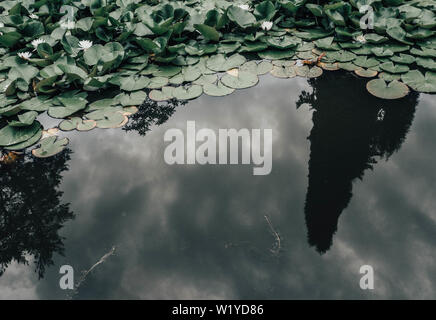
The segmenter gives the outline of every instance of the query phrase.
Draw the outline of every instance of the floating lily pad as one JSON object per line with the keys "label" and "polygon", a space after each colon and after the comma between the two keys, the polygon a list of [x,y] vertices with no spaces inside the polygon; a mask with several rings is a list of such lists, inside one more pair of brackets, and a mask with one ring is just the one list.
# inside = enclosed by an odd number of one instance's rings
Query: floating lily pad
{"label": "floating lily pad", "polygon": [[246,62],[246,58],[239,54],[235,54],[227,58],[222,54],[218,54],[214,56],[207,60],[206,65],[209,69],[214,70],[212,71],[222,72],[238,67],[244,63]]}
{"label": "floating lily pad", "polygon": [[409,67],[407,65],[403,65],[399,64],[395,65],[391,62],[384,62],[386,63],[382,63],[380,66],[381,69],[390,73],[404,73],[408,71],[409,71]]}
{"label": "floating lily pad", "polygon": [[291,78],[296,76],[297,75],[295,70],[293,66],[280,66],[274,65],[274,66],[270,73],[274,76],[280,78]]}
{"label": "floating lily pad", "polygon": [[36,157],[41,158],[45,158],[50,157],[54,155],[63,151],[68,144],[69,142],[68,138],[66,138],[58,139],[57,136],[52,136],[45,138],[40,141],[40,147],[32,150],[32,154]]}
{"label": "floating lily pad", "polygon": [[322,69],[316,66],[311,67],[306,65],[303,66],[295,67],[296,74],[301,77],[312,78],[318,77],[322,75],[323,71]]}
{"label": "floating lily pad", "polygon": [[379,98],[384,99],[398,99],[406,96],[409,92],[409,88],[404,84],[400,82],[395,80],[387,84],[383,79],[375,79],[368,82],[366,87],[369,92],[373,95]]}
{"label": "floating lily pad", "polygon": [[85,99],[81,97],[60,97],[58,98],[62,105],[63,106],[53,106],[49,107],[48,112],[49,115],[54,118],[65,118],[85,108],[87,103],[86,99]]}
{"label": "floating lily pad", "polygon": [[242,89],[246,88],[251,87],[257,84],[259,80],[257,75],[254,74],[250,72],[242,71],[240,72],[239,72],[237,77],[227,74],[223,75],[221,79],[221,81],[225,86],[236,89]]}
{"label": "floating lily pad", "polygon": [[338,66],[342,69],[349,71],[353,71],[358,69],[362,67],[360,67],[358,66],[353,63],[349,62],[345,62],[347,63],[338,63]]}
{"label": "floating lily pad", "polygon": [[272,50],[266,50],[259,52],[258,51],[258,56],[263,59],[268,59],[272,60],[281,59],[292,58],[294,54],[294,52],[289,50],[276,50],[270,49]]}
{"label": "floating lily pad", "polygon": [[417,57],[416,60],[417,65],[422,67],[428,70],[435,71],[436,71],[436,62],[435,60],[431,58]]}
{"label": "floating lily pad", "polygon": [[260,63],[256,63],[256,61],[249,61],[245,63],[239,68],[241,72],[242,71],[245,71],[253,73],[259,75],[265,74],[271,71],[273,67],[272,63],[268,61],[261,61]]}
{"label": "floating lily pad", "polygon": [[358,56],[353,62],[353,64],[363,68],[371,68],[376,66],[380,64],[380,63],[377,59],[373,58],[369,58],[366,56]]}
{"label": "floating lily pad", "polygon": [[378,73],[379,72],[369,69],[360,68],[353,71],[358,75],[362,77],[366,77],[368,78],[375,77]]}
{"label": "floating lily pad", "polygon": [[335,71],[340,69],[338,63],[331,63],[322,62],[318,63],[319,68],[320,66],[323,70],[330,71]]}
{"label": "floating lily pad", "polygon": [[204,93],[210,96],[223,96],[228,95],[234,92],[235,90],[234,88],[230,88],[224,85],[223,85],[221,81],[218,81],[216,84],[212,83],[210,83],[203,85],[203,89]]}
{"label": "floating lily pad", "polygon": [[386,72],[381,72],[383,73],[379,73],[379,78],[380,78],[388,82],[390,82],[394,80],[401,80],[401,74],[393,74]]}
{"label": "floating lily pad", "polygon": [[77,125],[77,130],[80,131],[87,131],[91,130],[96,127],[97,124],[95,120],[81,120]]}
{"label": "floating lily pad", "polygon": [[186,86],[180,86],[174,89],[172,93],[175,98],[181,100],[190,100],[199,97],[203,92],[202,86],[193,84],[194,85]]}
{"label": "floating lily pad", "polygon": [[390,58],[393,62],[403,64],[413,64],[411,63],[415,62],[415,58],[411,55],[400,53],[399,56],[393,56]]}
{"label": "floating lily pad", "polygon": [[0,146],[9,146],[18,144],[26,141],[33,137],[37,132],[41,130],[41,126],[39,122],[35,121],[32,125],[23,127],[15,127],[7,125],[0,129]]}
{"label": "floating lily pad", "polygon": [[168,78],[164,77],[152,77],[154,78],[150,78],[150,82],[148,83],[146,87],[150,89],[157,89],[167,85],[169,81]]}
{"label": "floating lily pad", "polygon": [[7,150],[13,151],[26,149],[27,148],[35,144],[41,139],[42,135],[42,130],[38,130],[32,137],[27,140],[20,143],[15,144],[4,147]]}
{"label": "floating lily pad", "polygon": [[436,93],[436,73],[428,71],[423,75],[419,70],[413,70],[406,73],[401,76],[402,81],[413,89],[420,92],[429,93]]}
{"label": "floating lily pad", "polygon": [[81,118],[77,117],[72,117],[71,119],[67,119],[62,121],[59,125],[59,129],[63,131],[69,131],[74,130],[76,129],[78,124],[81,122]]}
{"label": "floating lily pad", "polygon": [[18,115],[18,120],[19,121],[15,120],[9,122],[9,126],[11,126],[22,127],[32,125],[38,114],[36,111],[29,111]]}

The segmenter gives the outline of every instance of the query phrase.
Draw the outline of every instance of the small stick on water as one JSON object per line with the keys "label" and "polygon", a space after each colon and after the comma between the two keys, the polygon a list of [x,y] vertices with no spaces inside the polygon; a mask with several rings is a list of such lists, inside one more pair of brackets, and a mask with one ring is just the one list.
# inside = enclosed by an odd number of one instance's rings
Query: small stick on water
{"label": "small stick on water", "polygon": [[105,262],[109,256],[113,255],[115,251],[116,247],[114,246],[113,246],[110,251],[100,258],[91,268],[86,271],[82,272],[82,276],[81,277],[75,286],[74,292],[73,295],[77,294],[80,286],[86,279],[86,278],[88,275],[90,273],[99,265]]}
{"label": "small stick on water", "polygon": [[276,242],[276,248],[274,249],[270,249],[270,251],[274,254],[278,254],[281,248],[281,239],[279,234],[274,228],[270,220],[267,215],[264,215],[265,218],[269,226],[271,232],[275,238]]}

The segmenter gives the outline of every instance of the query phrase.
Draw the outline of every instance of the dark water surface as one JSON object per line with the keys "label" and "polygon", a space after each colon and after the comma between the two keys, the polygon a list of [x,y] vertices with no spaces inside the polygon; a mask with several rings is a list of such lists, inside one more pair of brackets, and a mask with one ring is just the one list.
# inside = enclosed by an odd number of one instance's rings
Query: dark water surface
{"label": "dark water surface", "polygon": [[[77,282],[81,271],[88,270],[115,245],[115,252],[89,274],[73,298],[80,299],[140,298],[147,299],[176,299],[239,298],[243,299],[356,298],[436,298],[436,162],[436,96],[412,94],[398,101],[383,101],[370,96],[365,89],[365,81],[350,75],[335,74],[308,81],[304,79],[279,80],[268,76],[263,78],[258,86],[219,99],[205,96],[174,109],[142,106],[141,115],[130,122],[129,131],[118,129],[100,130],[70,135],[70,149],[51,159],[24,161],[1,168],[2,201],[0,262],[6,270],[0,278],[0,298],[67,299],[72,293],[59,288],[59,267],[65,263],[74,267]],[[272,172],[266,176],[252,176],[252,165],[167,165],[164,161],[164,132],[170,128],[186,129],[186,121],[195,120],[197,128],[273,129]],[[375,273],[375,290],[362,290],[359,286],[359,267],[366,264],[373,266]],[[11,260],[20,256],[23,251],[36,254],[38,264],[23,265]],[[274,231],[280,235],[279,245]],[[54,264],[49,265],[51,254]]]}

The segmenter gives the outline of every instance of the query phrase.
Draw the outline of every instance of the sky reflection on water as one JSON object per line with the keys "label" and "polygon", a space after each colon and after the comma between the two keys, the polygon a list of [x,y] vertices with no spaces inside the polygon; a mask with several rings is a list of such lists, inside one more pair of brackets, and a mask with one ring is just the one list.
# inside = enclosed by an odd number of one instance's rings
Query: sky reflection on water
{"label": "sky reflection on water", "polygon": [[[87,270],[115,245],[117,251],[86,279],[75,298],[82,299],[97,298],[193,299],[218,298],[256,299],[343,298],[435,298],[436,284],[435,276],[436,220],[434,191],[436,178],[434,167],[436,110],[433,95],[412,96],[395,102],[383,102],[365,93],[364,81],[345,74],[341,79],[322,78],[309,82],[303,79],[282,80],[263,76],[260,85],[222,98],[202,97],[176,109],[166,122],[141,136],[136,131],[102,130],[76,134],[70,139],[71,157],[60,185],[63,203],[69,203],[75,218],[66,222],[60,233],[64,238],[65,258],[55,254],[53,267],[48,267],[42,280],[33,272],[34,266],[10,265],[0,280],[0,298],[67,298],[66,292],[59,289],[59,267],[63,264],[73,265],[77,278],[81,270]],[[242,165],[226,166],[212,165],[168,166],[163,160],[164,149],[163,134],[169,128],[185,129],[187,120],[195,120],[197,128],[256,128],[273,130],[273,167],[269,176],[252,176],[252,166]],[[359,267],[368,263],[375,268],[375,290],[366,292],[359,288]],[[266,214],[282,239],[280,253],[271,253],[275,240],[265,219]],[[383,121],[376,121],[381,106],[387,111]],[[297,110],[296,101],[305,102]],[[318,99],[309,97],[312,91]]]}

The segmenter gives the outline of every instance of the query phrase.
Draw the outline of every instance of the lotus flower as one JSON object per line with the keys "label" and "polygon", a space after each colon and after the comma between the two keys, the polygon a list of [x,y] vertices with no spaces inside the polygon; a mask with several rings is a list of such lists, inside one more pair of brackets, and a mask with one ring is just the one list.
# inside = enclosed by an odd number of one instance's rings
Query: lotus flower
{"label": "lotus flower", "polygon": [[32,55],[32,53],[30,52],[21,52],[17,54],[19,55],[18,56],[21,58],[25,60],[29,60]]}
{"label": "lotus flower", "polygon": [[90,49],[88,48],[92,47],[93,43],[92,41],[86,40],[81,40],[83,41],[79,41],[79,45],[80,49],[85,50]]}
{"label": "lotus flower", "polygon": [[366,39],[363,35],[359,35],[361,36],[356,37],[356,41],[360,42],[361,43],[366,43]]}
{"label": "lotus flower", "polygon": [[250,10],[250,6],[246,4],[242,4],[237,6],[242,9],[247,11]]}
{"label": "lotus flower", "polygon": [[265,21],[261,24],[261,28],[266,31],[268,31],[272,28],[273,24],[273,22],[269,21]]}
{"label": "lotus flower", "polygon": [[31,44],[35,49],[39,46],[38,45],[47,42],[43,39],[39,38],[40,39],[36,39],[31,42]]}

